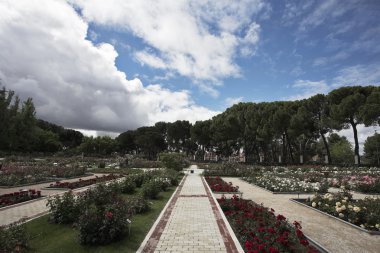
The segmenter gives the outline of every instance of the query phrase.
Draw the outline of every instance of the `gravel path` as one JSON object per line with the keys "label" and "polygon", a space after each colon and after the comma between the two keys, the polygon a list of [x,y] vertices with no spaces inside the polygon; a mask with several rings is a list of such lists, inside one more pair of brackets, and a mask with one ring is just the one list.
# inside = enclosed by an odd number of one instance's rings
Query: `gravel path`
{"label": "gravel path", "polygon": [[291,223],[295,220],[299,221],[302,225],[304,233],[319,243],[328,250],[333,253],[362,253],[366,252],[371,253],[380,253],[380,236],[370,235],[364,232],[358,230],[350,226],[312,210],[294,203],[289,200],[291,198],[297,197],[297,195],[286,194],[276,195],[261,189],[238,178],[233,178],[225,177],[224,180],[233,184],[239,186],[239,190],[243,192],[243,198],[252,200],[267,207],[273,208],[276,212],[284,215]]}

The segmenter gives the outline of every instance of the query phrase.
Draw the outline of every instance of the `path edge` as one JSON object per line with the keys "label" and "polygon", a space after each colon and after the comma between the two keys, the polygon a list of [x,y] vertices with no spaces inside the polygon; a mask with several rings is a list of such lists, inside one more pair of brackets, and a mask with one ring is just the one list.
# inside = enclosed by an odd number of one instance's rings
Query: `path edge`
{"label": "path edge", "polygon": [[177,193],[180,189],[180,186],[186,178],[188,176],[185,174],[170,198],[164,207],[149,231],[145,237],[143,241],[140,245],[140,246],[136,252],[137,253],[143,253],[143,251],[147,243],[151,237],[156,228],[158,224],[161,220],[168,207],[172,201],[172,200]]}
{"label": "path edge", "polygon": [[222,210],[214,194],[208,184],[203,175],[202,178],[212,197],[216,204],[218,210],[222,218],[229,233],[239,253],[244,253],[244,251],[234,232]]}

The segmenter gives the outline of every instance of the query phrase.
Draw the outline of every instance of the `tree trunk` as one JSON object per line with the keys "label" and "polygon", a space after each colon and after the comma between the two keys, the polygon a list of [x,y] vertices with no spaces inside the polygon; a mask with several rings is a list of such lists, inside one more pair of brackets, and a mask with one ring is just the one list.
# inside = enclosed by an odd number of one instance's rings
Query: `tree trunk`
{"label": "tree trunk", "polygon": [[350,119],[350,122],[353,129],[354,134],[355,146],[355,150],[354,148],[355,154],[356,157],[357,155],[358,159],[358,165],[360,165],[360,160],[359,149],[359,145],[358,138],[357,129],[356,127],[357,123],[355,123],[353,119]]}
{"label": "tree trunk", "polygon": [[294,163],[294,159],[292,151],[291,144],[289,138],[289,137],[286,131],[285,130],[285,134],[288,147],[292,163]]}
{"label": "tree trunk", "polygon": [[331,162],[331,156],[328,144],[325,136],[321,130],[320,132],[321,136],[325,147],[328,158],[328,164],[331,164],[332,160]]}
{"label": "tree trunk", "polygon": [[282,161],[283,163],[286,162],[287,153],[286,150],[286,136],[284,133],[282,136]]}

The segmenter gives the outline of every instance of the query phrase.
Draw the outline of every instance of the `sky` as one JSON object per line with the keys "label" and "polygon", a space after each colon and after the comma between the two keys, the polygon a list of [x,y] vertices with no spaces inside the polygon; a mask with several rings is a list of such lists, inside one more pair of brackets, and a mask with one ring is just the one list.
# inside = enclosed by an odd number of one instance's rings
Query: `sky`
{"label": "sky", "polygon": [[[227,1],[199,0],[108,0],[0,0],[0,73],[1,85],[16,92],[23,99],[32,96],[38,117],[69,128],[80,129],[85,133],[116,135],[127,130],[153,124],[158,121],[188,120],[192,122],[208,119],[238,102],[256,102],[303,99],[318,93],[327,93],[336,88],[348,85],[380,85],[380,0],[318,0],[312,1],[242,0]],[[362,140],[375,128],[361,128]]]}

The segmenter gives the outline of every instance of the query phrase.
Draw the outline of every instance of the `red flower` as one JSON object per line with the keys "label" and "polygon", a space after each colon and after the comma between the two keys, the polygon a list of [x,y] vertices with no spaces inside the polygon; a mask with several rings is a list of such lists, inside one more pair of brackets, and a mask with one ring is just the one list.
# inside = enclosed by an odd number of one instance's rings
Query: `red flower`
{"label": "red flower", "polygon": [[302,227],[300,223],[296,221],[293,222],[293,223],[296,228],[298,229],[302,229]]}
{"label": "red flower", "polygon": [[281,221],[282,220],[286,220],[286,219],[283,215],[279,214],[278,216],[277,214],[277,218],[276,216],[277,220]]}
{"label": "red flower", "polygon": [[105,214],[106,217],[110,219],[113,217],[113,213],[109,211],[108,210]]}
{"label": "red flower", "polygon": [[308,246],[309,244],[310,243],[306,240],[300,240],[300,243],[305,246]]}
{"label": "red flower", "polygon": [[279,250],[275,248],[271,247],[268,248],[269,253],[279,253]]}

